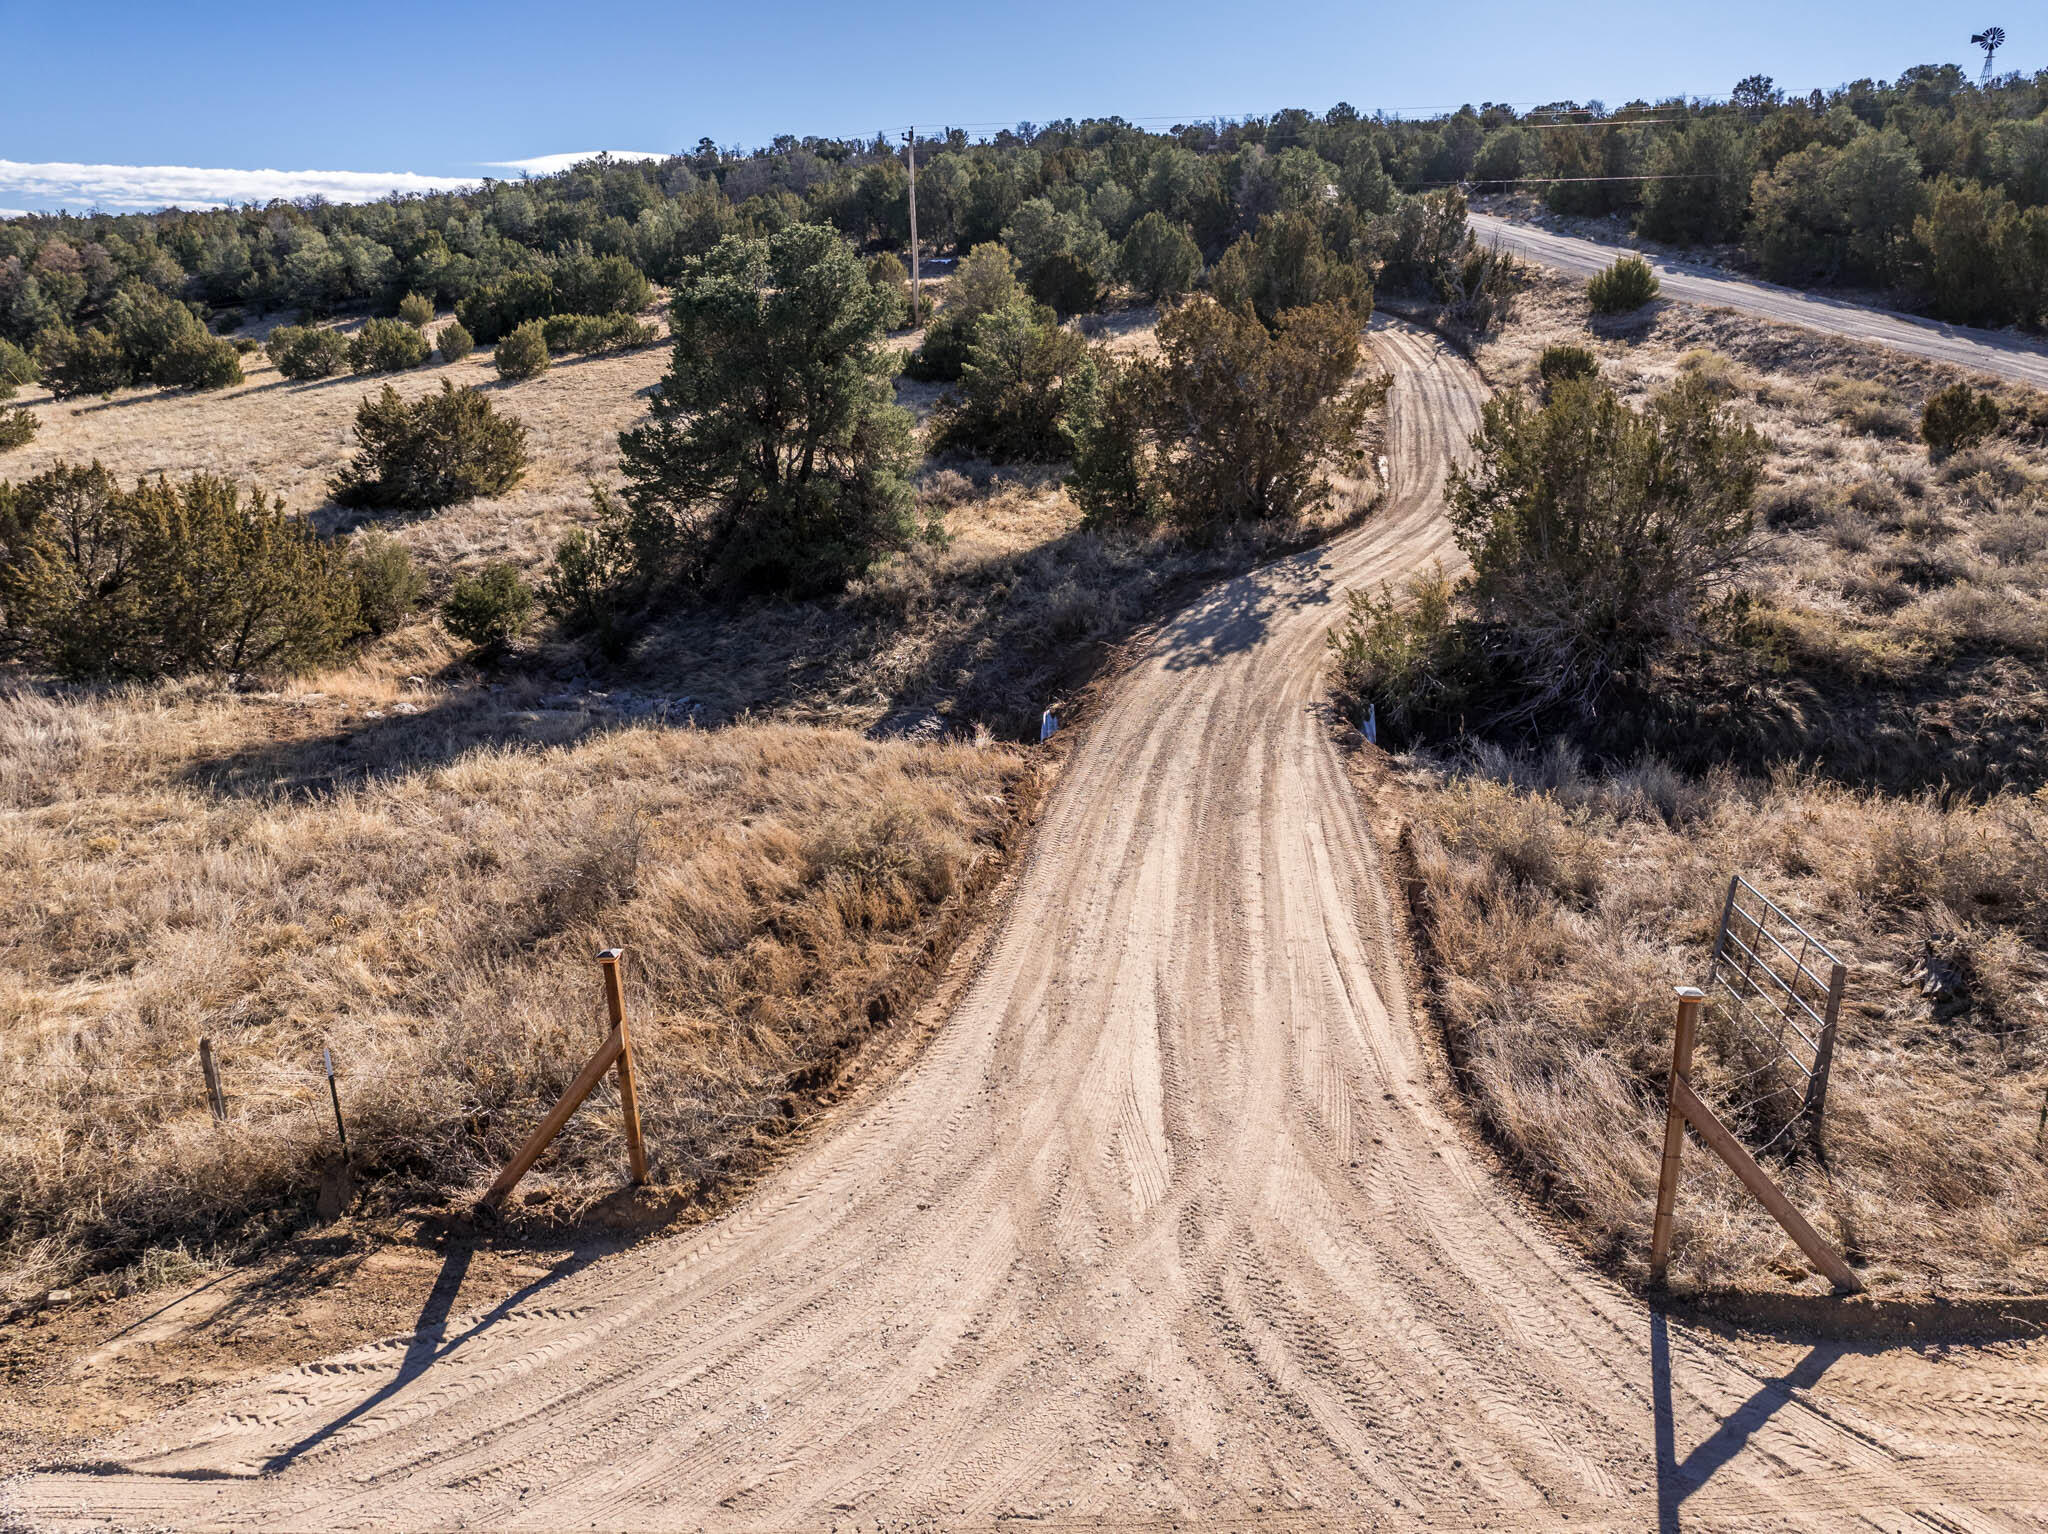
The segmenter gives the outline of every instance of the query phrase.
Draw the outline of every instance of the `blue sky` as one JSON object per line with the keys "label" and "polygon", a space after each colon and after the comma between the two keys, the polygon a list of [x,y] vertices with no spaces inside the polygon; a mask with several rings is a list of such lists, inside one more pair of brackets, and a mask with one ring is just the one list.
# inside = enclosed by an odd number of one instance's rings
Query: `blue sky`
{"label": "blue sky", "polygon": [[[317,189],[333,196],[374,195],[386,185],[460,184],[512,162],[599,148],[664,152],[710,138],[753,146],[780,132],[835,134],[954,124],[978,133],[1027,119],[1108,114],[1161,122],[1334,103],[1420,114],[1466,102],[1721,93],[1752,70],[1801,90],[1944,60],[1977,67],[1969,33],[2000,18],[2012,35],[1999,67],[2032,70],[2048,61],[2048,21],[2033,35],[2020,14],[1966,18],[1939,5],[1727,2],[1704,8],[1633,3],[1384,5],[1318,0],[1269,7],[1198,0],[1048,0],[1012,5],[831,5],[805,0],[709,5],[590,0],[574,5],[368,0],[342,4],[0,0],[0,208],[215,200]],[[343,173],[303,180],[221,176],[225,170]],[[187,174],[124,172],[138,166],[182,168]]]}

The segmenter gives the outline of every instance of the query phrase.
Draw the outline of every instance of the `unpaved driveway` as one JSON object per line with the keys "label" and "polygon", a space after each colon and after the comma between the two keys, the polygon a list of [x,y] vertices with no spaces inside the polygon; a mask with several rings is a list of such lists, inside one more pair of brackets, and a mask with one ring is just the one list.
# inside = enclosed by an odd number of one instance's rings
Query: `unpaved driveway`
{"label": "unpaved driveway", "polygon": [[1559,1247],[1469,1153],[1407,1011],[1374,844],[1317,708],[1321,644],[1342,587],[1408,573],[1447,549],[1440,484],[1476,422],[1477,380],[1425,337],[1382,326],[1375,342],[1393,369],[1394,504],[1362,531],[1224,586],[1170,623],[1104,705],[1069,762],[1008,905],[951,1015],[916,1062],[726,1219],[529,1292],[496,1311],[205,1399],[109,1450],[104,1464],[17,1482],[4,1493],[25,1521],[293,1528],[964,1528],[1014,1521],[1138,1528],[1843,1526],[2009,1528],[2048,1521],[2048,1368],[2017,1347],[1943,1355],[1735,1344],[1657,1318]]}
{"label": "unpaved driveway", "polygon": [[[1753,315],[1849,339],[1880,344],[1916,356],[2048,388],[2048,346],[2017,333],[1954,325],[1734,276],[1665,256],[1643,253],[1659,274],[1663,298],[1733,308]],[[1468,216],[1471,229],[1479,239],[1558,270],[1588,276],[1609,266],[1625,250],[1593,241],[1557,234],[1531,225],[1474,212]]]}

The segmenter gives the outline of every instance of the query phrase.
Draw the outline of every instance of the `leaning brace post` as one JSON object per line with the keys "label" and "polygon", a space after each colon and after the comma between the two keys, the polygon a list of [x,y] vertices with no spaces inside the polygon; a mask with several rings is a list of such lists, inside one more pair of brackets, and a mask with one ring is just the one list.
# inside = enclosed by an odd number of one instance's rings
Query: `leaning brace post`
{"label": "leaning brace post", "polygon": [[1649,1277],[1653,1285],[1664,1284],[1670,1255],[1675,1199],[1679,1180],[1685,1121],[1680,1105],[1679,1084],[1688,1080],[1703,992],[1694,986],[1677,987],[1678,1005],[1673,1054],[1667,1100],[1667,1120],[1654,1223]]}
{"label": "leaning brace post", "polygon": [[520,1180],[618,1058],[621,1046],[620,1031],[615,1027],[604,1043],[513,1159],[506,1165],[485,1195],[483,1202],[488,1206],[497,1206]]}
{"label": "leaning brace post", "polygon": [[1696,1094],[1688,1080],[1677,1083],[1676,1098],[1680,1108],[1704,1142],[1722,1158],[1747,1189],[1778,1222],[1814,1265],[1842,1293],[1860,1293],[1865,1287],[1845,1260],[1817,1233],[1735,1137]]}
{"label": "leaning brace post", "polygon": [[599,953],[609,1014],[619,1042],[617,1067],[624,1130],[628,1145],[631,1180],[634,1185],[645,1185],[648,1175],[647,1162],[642,1139],[630,1037],[626,1020],[620,963],[624,949],[614,948]]}

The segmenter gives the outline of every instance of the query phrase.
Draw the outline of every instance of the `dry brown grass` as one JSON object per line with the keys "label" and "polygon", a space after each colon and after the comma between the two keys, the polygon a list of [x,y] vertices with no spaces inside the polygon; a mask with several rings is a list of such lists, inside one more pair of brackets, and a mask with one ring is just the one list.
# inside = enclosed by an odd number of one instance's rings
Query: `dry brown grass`
{"label": "dry brown grass", "polygon": [[[12,877],[0,894],[0,1294],[122,1263],[143,1283],[256,1241],[298,1217],[332,1137],[314,1064],[328,1045],[341,1065],[353,1139],[395,1203],[472,1191],[571,1076],[600,1033],[591,955],[601,943],[627,945],[656,1176],[702,1188],[773,1140],[796,1082],[807,1092],[966,910],[963,891],[1017,826],[1037,780],[1026,756],[990,736],[1034,739],[1038,712],[1086,685],[1144,620],[1199,583],[1325,533],[1369,507],[1377,487],[1352,482],[1321,518],[1189,550],[1162,538],[1101,538],[1083,530],[1054,469],[928,463],[919,496],[948,537],[895,555],[832,601],[689,607],[665,615],[616,666],[579,645],[540,641],[480,674],[424,619],[333,671],[266,693],[230,693],[192,682],[93,694],[0,677],[0,850]],[[293,507],[338,524],[325,479],[350,453],[353,409],[383,378],[287,384],[258,356],[243,388],[209,396],[147,391],[78,406],[37,405],[49,424],[8,475],[96,457],[121,476],[221,471],[283,492]],[[440,590],[461,566],[489,557],[539,567],[566,526],[591,516],[584,482],[613,475],[618,430],[638,419],[668,352],[560,362],[539,379],[501,386],[486,355],[393,378],[408,397],[451,375],[486,387],[530,428],[535,466],[512,494],[390,524]],[[603,1110],[578,1116],[552,1173],[575,1190],[616,1184],[617,1143]],[[236,1120],[217,1132],[203,1111],[194,1051],[203,1034],[220,1050]],[[1150,315],[1121,320],[1116,344],[1146,345]],[[632,702],[676,705],[648,719]]]}
{"label": "dry brown grass", "polygon": [[24,479],[58,462],[98,460],[121,478],[215,472],[261,485],[325,526],[358,525],[359,519],[332,506],[327,478],[354,454],[353,418],[360,401],[389,382],[408,400],[438,389],[443,378],[484,389],[496,406],[526,423],[533,462],[523,482],[509,495],[449,508],[429,519],[387,518],[390,530],[436,571],[499,559],[535,565],[550,555],[563,530],[588,519],[588,482],[615,482],[616,435],[645,414],[645,393],[665,372],[670,351],[664,344],[618,355],[561,358],[541,377],[516,383],[499,380],[488,347],[453,365],[438,360],[407,372],[296,383],[283,379],[260,352],[242,358],[247,381],[237,388],[202,395],[178,390],[127,390],[108,400],[52,402],[41,389],[22,393],[43,424],[33,444],[6,459],[6,477]]}
{"label": "dry brown grass", "polygon": [[[1671,304],[1622,332],[1595,324],[1578,285],[1544,273],[1520,299],[1514,321],[1477,355],[1488,377],[1503,387],[1534,387],[1536,357],[1557,341],[1592,346],[1608,382],[1637,399],[1683,374],[1703,377],[1751,416],[1773,444],[1759,501],[1765,538],[1747,581],[1749,607],[1714,654],[1675,661],[1641,727],[1658,753],[1689,768],[1729,759],[1760,773],[1776,760],[1800,758],[1847,782],[1909,790],[1941,782],[1976,793],[2032,789],[2048,778],[2048,480],[2035,445],[2005,437],[1938,463],[1916,439],[1925,398],[1960,375],[1940,366],[1725,312]],[[2042,397],[2012,385],[1997,390],[2016,413],[2040,414]],[[1625,755],[1641,747],[1620,739],[1600,743]]]}
{"label": "dry brown grass", "polygon": [[[1028,767],[1014,750],[869,741],[843,731],[762,723],[713,732],[640,726],[594,731],[590,715],[520,708],[528,698],[420,691],[364,674],[261,700],[173,688],[68,700],[21,689],[0,696],[0,855],[9,871],[0,901],[0,1282],[13,1293],[74,1277],[85,1265],[246,1241],[291,1218],[333,1142],[316,1063],[333,1047],[358,1157],[419,1195],[474,1188],[567,1082],[602,1032],[591,955],[605,943],[627,946],[645,1118],[660,1181],[705,1186],[756,1133],[779,1129],[793,1080],[834,1060],[874,1015],[1013,823]],[[349,787],[286,799],[215,783],[208,764],[293,751],[314,740],[353,758]],[[603,1105],[571,1124],[552,1172],[572,1184],[617,1182],[616,1123]],[[234,1117],[219,1130],[204,1111],[194,1050],[201,1035],[216,1041]]]}
{"label": "dry brown grass", "polygon": [[[1766,535],[1743,612],[1705,650],[1674,657],[1649,692],[1586,730],[1609,755],[1592,766],[1561,742],[1517,756],[1489,746],[1405,759],[1418,925],[1433,998],[1479,1114],[1538,1192],[1567,1213],[1585,1245],[1638,1280],[1644,1273],[1672,1027],[1671,985],[1701,978],[1729,874],[1740,871],[1849,952],[1853,965],[1821,1161],[1809,1155],[1773,1167],[1879,1290],[2036,1292],[2048,1287],[2048,1148],[2038,1136],[2048,1073],[2048,491],[2032,450],[2005,440],[1933,465],[1914,437],[1923,399],[1955,376],[1939,367],[1727,313],[1668,305],[1629,327],[1593,324],[1580,284],[1540,274],[1478,361],[1500,387],[1535,387],[1535,360],[1549,343],[1592,345],[1607,380],[1637,398],[1684,373],[1743,405],[1774,443],[1761,503]],[[1780,1230],[1709,1154],[1688,1157],[1674,1276],[1686,1285],[1802,1283],[1820,1288]],[[1697,1070],[1709,1099],[1733,1110],[1739,1041],[1710,1017]],[[1738,1119],[1753,1145],[1776,1125]]]}
{"label": "dry brown grass", "polygon": [[1369,511],[1379,493],[1376,482],[1346,482],[1330,508],[1288,525],[1239,529],[1201,547],[1168,536],[1093,532],[1082,527],[1080,514],[1049,467],[992,471],[983,463],[928,465],[919,498],[942,513],[952,536],[944,547],[922,545],[889,558],[833,601],[685,611],[652,629],[639,643],[622,672],[636,687],[680,679],[721,718],[749,709],[887,733],[958,734],[979,723],[1006,740],[1034,740],[1041,710],[1070,701],[1140,626],[1214,579],[1329,535]]}
{"label": "dry brown grass", "polygon": [[[1638,1280],[1645,1275],[1672,1029],[1671,986],[1700,980],[1729,874],[1740,871],[1846,951],[1852,965],[1824,1132],[1825,1161],[1810,1155],[1772,1167],[1823,1233],[1848,1252],[1876,1291],[2036,1292],[2048,1289],[2048,1151],[2038,1134],[2048,1064],[2048,803],[2011,796],[1968,808],[1869,794],[1787,773],[1774,780],[1692,779],[1649,761],[1621,771],[1586,772],[1567,750],[1536,757],[1486,751],[1454,770],[1419,760],[1408,764],[1419,914],[1441,1019],[1484,1119],[1591,1249]],[[1823,1283],[1724,1166],[1694,1143],[1681,1189],[1673,1281],[1685,1285]],[[1733,1085],[1750,1065],[1734,1029],[1711,1008],[1694,1069],[1704,1095],[1726,1111],[1750,1096]],[[1735,1116],[1734,1123],[1756,1145],[1772,1128]],[[1950,990],[1929,993],[1930,973],[1950,978]]]}

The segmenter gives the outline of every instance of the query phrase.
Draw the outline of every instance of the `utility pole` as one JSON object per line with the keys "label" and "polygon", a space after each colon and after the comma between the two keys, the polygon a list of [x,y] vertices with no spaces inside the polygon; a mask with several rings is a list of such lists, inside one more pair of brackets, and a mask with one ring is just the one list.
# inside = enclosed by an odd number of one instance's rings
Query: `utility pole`
{"label": "utility pole", "polygon": [[910,273],[913,298],[912,329],[920,328],[922,321],[920,265],[918,244],[916,192],[915,131],[914,126],[903,135],[907,148],[909,184]]}

